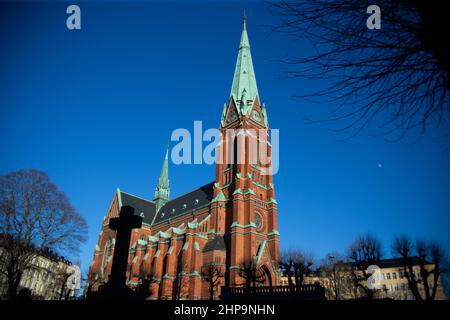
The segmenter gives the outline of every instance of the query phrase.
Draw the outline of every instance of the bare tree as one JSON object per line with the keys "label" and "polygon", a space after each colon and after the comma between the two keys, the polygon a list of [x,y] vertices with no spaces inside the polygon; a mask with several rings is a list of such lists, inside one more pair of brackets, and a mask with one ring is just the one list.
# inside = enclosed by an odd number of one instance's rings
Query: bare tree
{"label": "bare tree", "polygon": [[[70,288],[69,284],[75,286],[77,279],[76,277],[80,276],[80,285],[83,280],[81,274],[77,275],[76,274],[75,268],[70,266],[81,266],[81,260],[76,260],[73,264],[68,261],[63,260],[61,261],[65,263],[58,263],[58,264],[52,273],[52,277],[53,277],[57,292],[59,292],[59,300],[64,300],[62,299],[68,300],[72,297],[74,297],[78,289]],[[59,261],[63,257],[58,257]]]}
{"label": "bare tree", "polygon": [[68,300],[68,296],[70,296],[70,291],[67,286],[67,283],[72,274],[71,272],[70,272],[65,268],[54,272],[56,273],[54,274],[55,280],[55,284],[59,293],[59,300],[63,300],[64,299]]}
{"label": "bare tree", "polygon": [[172,298],[175,300],[179,300],[181,299],[183,286],[185,286],[187,281],[186,277],[184,274],[184,270],[187,270],[189,266],[187,261],[183,253],[183,250],[181,250],[178,256],[177,262],[176,277],[173,286]]}
{"label": "bare tree", "polygon": [[247,294],[250,294],[251,288],[255,288],[258,285],[264,283],[265,277],[265,273],[263,269],[259,267],[255,257],[241,263],[238,275],[245,280],[244,285],[247,291]]}
{"label": "bare tree", "polygon": [[54,184],[50,180],[46,173],[35,170],[20,170],[0,177],[0,230],[2,254],[0,259],[0,271],[6,276],[8,283],[8,299],[14,299],[23,273],[30,265],[33,259],[41,249],[49,249],[56,252],[73,253],[78,252],[80,244],[86,240],[87,226],[83,217],[77,213],[63,192]]}
{"label": "bare tree", "polygon": [[351,267],[346,258],[342,256],[338,253],[332,253],[327,255],[319,268],[319,272],[320,276],[326,279],[326,289],[328,292],[328,298],[335,300],[341,300],[347,297],[354,297],[355,288],[352,280],[351,271],[352,273]]}
{"label": "bare tree", "polygon": [[137,287],[137,291],[140,295],[146,299],[150,296],[152,292],[150,287],[152,283],[156,283],[157,282],[153,273],[147,273],[146,275],[142,274],[139,277],[138,285]]}
{"label": "bare tree", "polygon": [[450,299],[450,263],[447,259],[444,263],[444,269],[445,271],[442,275],[442,284],[444,292],[446,299]]}
{"label": "bare tree", "polygon": [[[441,246],[432,242],[428,244],[422,241],[417,241],[414,246],[413,243],[407,236],[402,236],[395,239],[393,247],[395,253],[401,256],[403,267],[403,272],[408,282],[409,287],[416,300],[434,300],[439,286],[439,280],[442,274],[446,272],[444,257],[444,251]],[[415,265],[419,265],[419,272],[415,273],[413,268]]]}
{"label": "bare tree", "polygon": [[367,282],[370,276],[370,275],[367,271],[368,267],[372,265],[379,265],[382,254],[381,244],[377,238],[370,234],[359,235],[356,240],[350,245],[348,252],[349,259],[351,260],[353,266],[352,271],[352,276],[355,287],[363,291],[367,299],[373,299],[376,293],[376,289],[372,289],[367,286]]}
{"label": "bare tree", "polygon": [[280,20],[272,29],[312,43],[311,48],[305,48],[301,54],[291,56],[281,61],[287,65],[286,78],[304,78],[321,81],[324,85],[315,92],[306,92],[296,96],[304,98],[316,97],[323,102],[334,102],[339,105],[329,118],[313,121],[338,121],[341,125],[335,130],[349,133],[348,138],[353,137],[378,118],[376,135],[384,135],[394,141],[402,139],[405,135],[417,129],[418,137],[431,125],[448,127],[450,115],[450,49],[443,42],[447,34],[446,2],[436,0],[380,0],[375,3],[381,10],[381,29],[368,29],[368,19],[372,12],[368,12],[369,2],[352,0],[288,0],[274,2],[272,6],[273,13]]}
{"label": "bare tree", "polygon": [[286,275],[288,279],[288,284],[292,292],[296,291],[300,293],[300,287],[303,285],[304,277],[313,271],[314,259],[312,254],[298,249],[289,249],[281,254],[279,264],[283,271]]}
{"label": "bare tree", "polygon": [[313,254],[300,250],[296,250],[298,251],[294,251],[294,273],[295,285],[298,292],[302,291],[300,289],[303,284],[305,276],[309,274],[313,271],[314,259]]}
{"label": "bare tree", "polygon": [[294,255],[291,250],[285,250],[280,256],[280,258],[279,265],[282,271],[286,276],[288,280],[288,285],[292,293],[295,289],[293,272],[294,266]]}
{"label": "bare tree", "polygon": [[85,296],[91,292],[93,288],[101,286],[105,284],[107,282],[106,281],[102,276],[102,274],[94,273],[89,272],[89,269],[86,275],[85,294]]}
{"label": "bare tree", "polygon": [[[86,296],[88,291],[92,286],[90,283],[89,266],[85,266],[82,270],[81,275],[81,289],[79,297],[79,299],[85,299]],[[97,280],[94,280],[95,278],[95,274],[93,277],[93,281],[94,282]]]}
{"label": "bare tree", "polygon": [[221,268],[215,265],[208,265],[202,273],[202,276],[204,280],[208,283],[210,298],[210,300],[214,300],[214,292],[219,285],[224,275]]}

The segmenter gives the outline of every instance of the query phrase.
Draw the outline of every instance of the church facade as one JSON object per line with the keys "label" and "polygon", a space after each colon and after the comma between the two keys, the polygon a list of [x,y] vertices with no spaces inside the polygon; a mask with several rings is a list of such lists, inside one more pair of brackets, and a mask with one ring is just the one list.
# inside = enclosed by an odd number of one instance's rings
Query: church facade
{"label": "church facade", "polygon": [[[150,278],[151,299],[209,299],[211,285],[204,276],[213,265],[224,277],[218,277],[218,284],[214,289],[214,296],[218,298],[221,286],[241,286],[245,284],[242,269],[252,263],[262,273],[258,285],[277,285],[280,280],[278,264],[279,256],[279,233],[277,227],[277,206],[272,175],[269,167],[262,165],[258,156],[254,157],[262,148],[270,157],[271,149],[268,120],[265,105],[260,103],[247,32],[245,17],[229,101],[224,106],[220,121],[221,138],[217,150],[218,157],[215,180],[175,199],[170,199],[169,174],[169,154],[167,150],[153,200],[148,200],[117,189],[104,220],[89,271],[90,290],[97,290],[99,286],[107,281],[110,274],[115,242],[115,232],[109,228],[109,219],[118,216],[121,206],[129,205],[135,209],[135,214],[143,218],[142,228],[132,230],[127,272],[127,285],[135,288],[143,278]],[[254,132],[257,132],[257,147],[253,148]],[[237,132],[231,137],[227,132]]]}

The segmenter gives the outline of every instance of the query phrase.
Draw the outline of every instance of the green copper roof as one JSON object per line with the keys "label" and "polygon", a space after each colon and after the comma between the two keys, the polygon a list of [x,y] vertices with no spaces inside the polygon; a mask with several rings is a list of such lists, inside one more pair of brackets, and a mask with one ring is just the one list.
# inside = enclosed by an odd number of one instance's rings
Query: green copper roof
{"label": "green copper roof", "polygon": [[167,148],[163,165],[158,182],[158,186],[161,187],[169,189],[168,167],[168,154],[169,148]]}
{"label": "green copper roof", "polygon": [[266,107],[264,103],[263,102],[262,108],[262,112],[265,126],[267,127],[268,125],[268,120],[267,116]]}
{"label": "green copper roof", "polygon": [[218,194],[211,202],[212,203],[218,202],[221,201],[227,201],[227,200],[223,192],[222,193],[222,189]]}
{"label": "green copper roof", "polygon": [[122,206],[122,203],[121,192],[119,188],[117,188],[116,193],[117,191],[117,196],[119,209],[119,211]]}
{"label": "green copper roof", "polygon": [[259,264],[261,261],[262,255],[264,251],[267,241],[265,239],[261,244],[258,250],[258,252],[257,256],[256,265],[260,265]]}
{"label": "green copper roof", "polygon": [[157,208],[157,212],[169,199],[170,189],[169,183],[168,170],[168,158],[169,146],[166,150],[165,158],[163,164],[160,175],[158,180],[158,184],[155,191],[155,199]]}
{"label": "green copper roof", "polygon": [[240,107],[241,114],[248,114],[251,108],[253,102],[258,95],[259,97],[252,60],[249,41],[246,28],[246,20],[244,16],[243,29],[240,42],[238,54],[230,97],[231,95]]}

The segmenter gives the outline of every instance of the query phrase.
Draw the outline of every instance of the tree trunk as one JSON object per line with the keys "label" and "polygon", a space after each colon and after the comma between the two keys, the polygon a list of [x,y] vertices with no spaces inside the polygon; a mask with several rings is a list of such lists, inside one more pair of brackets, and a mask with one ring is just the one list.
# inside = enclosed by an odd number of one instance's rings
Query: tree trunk
{"label": "tree trunk", "polygon": [[405,258],[406,260],[405,270],[408,283],[410,289],[414,296],[416,300],[422,300],[422,298],[418,289],[417,282],[415,278],[415,275],[413,271],[412,265],[409,260],[409,258]]}
{"label": "tree trunk", "polygon": [[295,289],[293,280],[292,279],[292,270],[291,272],[288,268],[287,274],[288,280],[288,285],[290,289],[290,292],[293,293]]}
{"label": "tree trunk", "polygon": [[214,300],[214,284],[211,280],[210,285],[210,300]]}
{"label": "tree trunk", "polygon": [[71,292],[71,290],[67,290],[67,291],[66,295],[65,300],[69,300]]}
{"label": "tree trunk", "polygon": [[19,272],[14,274],[8,275],[8,289],[7,293],[9,301],[10,300],[15,300],[17,297],[17,291],[21,280],[22,274],[23,273]]}

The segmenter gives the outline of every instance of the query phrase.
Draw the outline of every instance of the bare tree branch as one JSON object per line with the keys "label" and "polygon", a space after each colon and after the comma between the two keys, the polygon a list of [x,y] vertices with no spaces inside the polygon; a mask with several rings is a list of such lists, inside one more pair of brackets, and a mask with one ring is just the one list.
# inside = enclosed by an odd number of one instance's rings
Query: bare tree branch
{"label": "bare tree branch", "polygon": [[429,126],[447,126],[450,115],[450,50],[442,43],[446,35],[446,16],[445,3],[437,0],[428,1],[422,0],[381,0],[376,3],[381,9],[381,30],[369,30],[365,24],[369,16],[366,12],[369,3],[355,0],[293,0],[272,3],[273,14],[280,19],[272,30],[284,33],[296,39],[306,40],[312,44],[312,48],[306,48],[302,54],[292,55],[280,61],[288,67],[283,76],[288,79],[303,78],[321,81],[326,84],[314,92],[306,92],[295,97],[304,98],[318,98],[320,102],[338,104],[338,108],[327,119],[309,120],[311,122],[339,122],[339,127],[334,131],[347,133],[347,139],[353,137],[374,123],[378,126],[376,135],[384,136],[392,141],[398,141],[414,131],[420,138]]}
{"label": "bare tree branch", "polygon": [[35,170],[20,170],[0,177],[0,229],[1,233],[0,244],[2,251],[0,270],[8,277],[8,294],[11,299],[15,299],[17,289],[23,273],[29,266],[34,257],[38,255],[40,250],[49,250],[60,253],[69,254],[78,252],[80,244],[86,240],[87,225],[83,217],[77,213],[63,192],[54,184],[50,180],[46,173]]}
{"label": "bare tree branch", "polygon": [[[408,282],[409,287],[416,300],[434,300],[436,297],[437,290],[440,285],[440,279],[442,274],[448,271],[445,266],[445,253],[441,246],[434,242],[428,243],[419,240],[414,245],[410,238],[404,236],[400,236],[395,239],[392,250],[402,258],[403,268],[403,272]],[[419,268],[419,273],[414,272],[414,268],[417,264]]]}
{"label": "bare tree branch", "polygon": [[370,234],[366,234],[358,237],[350,246],[348,250],[348,256],[353,265],[352,272],[352,276],[354,281],[354,285],[365,293],[367,299],[371,300],[375,297],[376,289],[370,289],[367,285],[367,281],[371,275],[367,273],[367,268],[372,265],[379,265],[382,254],[381,244],[377,238]]}

